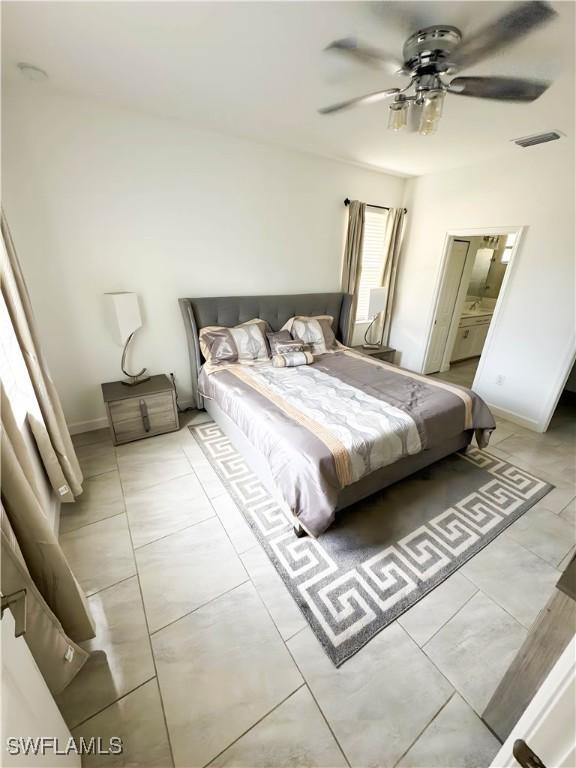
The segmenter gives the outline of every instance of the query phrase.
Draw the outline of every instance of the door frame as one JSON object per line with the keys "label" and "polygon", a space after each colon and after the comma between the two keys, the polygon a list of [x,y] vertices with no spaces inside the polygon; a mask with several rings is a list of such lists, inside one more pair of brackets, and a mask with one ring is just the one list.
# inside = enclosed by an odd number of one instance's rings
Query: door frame
{"label": "door frame", "polygon": [[[495,333],[502,314],[502,309],[506,304],[509,298],[509,289],[511,278],[517,261],[516,257],[528,229],[528,225],[509,225],[511,226],[496,227],[452,228],[445,233],[443,248],[443,253],[435,285],[432,306],[428,321],[425,348],[420,373],[425,370],[431,347],[431,343],[435,320],[438,312],[441,293],[447,274],[449,263],[452,240],[456,238],[476,237],[484,235],[493,236],[515,234],[517,235],[504,276],[482,351],[472,388],[484,366],[486,358],[486,353],[490,348],[495,337]],[[447,355],[446,351],[450,343],[454,341],[454,332],[457,310],[459,302],[457,297],[444,353],[441,370],[448,370],[444,368]]]}

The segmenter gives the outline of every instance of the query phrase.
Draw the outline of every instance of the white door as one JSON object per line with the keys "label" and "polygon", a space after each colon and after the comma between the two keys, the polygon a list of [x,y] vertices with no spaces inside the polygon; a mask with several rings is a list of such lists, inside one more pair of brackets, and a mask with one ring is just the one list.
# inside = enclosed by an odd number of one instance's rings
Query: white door
{"label": "white door", "polygon": [[470,241],[455,239],[450,250],[442,287],[441,288],[438,302],[424,370],[426,374],[438,372],[441,367],[456,302],[470,244]]}
{"label": "white door", "polygon": [[576,637],[568,645],[512,731],[493,761],[491,768],[518,768],[519,764],[513,756],[514,742],[521,738],[540,759],[546,768],[574,768],[576,764]]}
{"label": "white door", "polygon": [[[57,755],[51,747],[41,748],[39,744],[33,745],[31,740],[41,737],[53,737],[57,739],[60,750],[65,752],[70,733],[23,637],[15,638],[15,625],[11,610],[5,610],[1,622],[2,671],[1,702],[1,732],[0,765],[4,767],[36,768],[36,766],[51,766],[55,768],[75,768],[80,766],[80,757],[73,752],[67,755]],[[18,749],[12,740],[28,739],[28,754],[10,754]],[[33,754],[34,749],[45,754]]]}

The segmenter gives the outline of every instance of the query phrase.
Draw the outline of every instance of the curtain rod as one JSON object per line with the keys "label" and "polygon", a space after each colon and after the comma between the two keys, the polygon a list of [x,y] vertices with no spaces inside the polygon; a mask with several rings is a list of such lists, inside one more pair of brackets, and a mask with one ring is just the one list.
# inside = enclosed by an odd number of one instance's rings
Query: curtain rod
{"label": "curtain rod", "polygon": [[[391,207],[379,206],[380,205],[367,204],[367,206],[371,208],[375,208],[388,211]],[[344,203],[345,206],[349,206],[351,202],[350,198],[345,198]],[[403,210],[405,214],[407,214],[407,210],[405,207]]]}

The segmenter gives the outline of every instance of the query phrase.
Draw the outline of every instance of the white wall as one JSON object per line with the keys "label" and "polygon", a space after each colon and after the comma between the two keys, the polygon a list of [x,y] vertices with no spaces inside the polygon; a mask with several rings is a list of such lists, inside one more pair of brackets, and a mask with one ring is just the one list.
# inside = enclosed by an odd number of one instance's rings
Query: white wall
{"label": "white wall", "polygon": [[[401,350],[401,364],[414,370],[421,370],[447,231],[476,229],[488,233],[493,227],[528,226],[509,276],[506,301],[485,351],[485,364],[474,387],[489,403],[538,429],[546,427],[546,418],[575,351],[574,194],[574,147],[566,140],[523,150],[512,160],[416,178],[408,181],[406,203],[409,210],[409,228],[404,255],[401,263],[391,345]],[[503,385],[496,385],[496,376],[504,376]]]}
{"label": "white wall", "polygon": [[103,317],[102,293],[127,289],[140,294],[146,323],[136,336],[132,366],[146,365],[152,372],[175,372],[182,401],[189,392],[188,360],[183,324],[177,303],[178,297],[338,290],[346,214],[343,199],[347,196],[382,205],[401,205],[406,180],[306,154],[236,138],[196,131],[183,122],[167,121],[93,102],[72,99],[32,85],[27,89],[3,92],[3,200],[39,323],[42,342],[69,422],[77,428],[88,428],[104,415],[99,383],[120,378],[120,350],[109,335]]}

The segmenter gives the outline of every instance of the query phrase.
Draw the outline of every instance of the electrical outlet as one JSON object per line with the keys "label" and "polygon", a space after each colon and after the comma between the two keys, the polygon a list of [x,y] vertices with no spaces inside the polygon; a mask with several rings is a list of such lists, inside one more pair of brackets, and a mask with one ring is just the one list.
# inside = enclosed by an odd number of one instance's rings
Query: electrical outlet
{"label": "electrical outlet", "polygon": [[504,384],[505,380],[505,376],[504,376],[500,374],[500,375],[497,376],[495,381],[498,386],[502,386]]}

